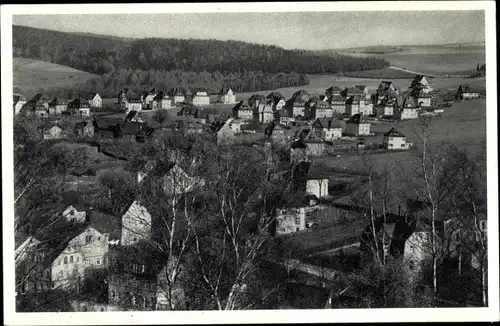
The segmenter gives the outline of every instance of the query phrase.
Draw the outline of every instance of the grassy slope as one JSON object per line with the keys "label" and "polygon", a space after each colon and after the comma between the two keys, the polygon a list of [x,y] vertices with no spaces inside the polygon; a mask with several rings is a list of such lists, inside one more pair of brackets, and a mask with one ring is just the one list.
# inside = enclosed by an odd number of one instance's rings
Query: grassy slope
{"label": "grassy slope", "polygon": [[84,83],[88,80],[98,76],[97,75],[77,70],[70,67],[32,59],[18,58],[14,58],[13,63],[13,84],[21,89],[24,93],[32,93],[41,88],[43,89],[53,87],[70,87],[79,84]]}

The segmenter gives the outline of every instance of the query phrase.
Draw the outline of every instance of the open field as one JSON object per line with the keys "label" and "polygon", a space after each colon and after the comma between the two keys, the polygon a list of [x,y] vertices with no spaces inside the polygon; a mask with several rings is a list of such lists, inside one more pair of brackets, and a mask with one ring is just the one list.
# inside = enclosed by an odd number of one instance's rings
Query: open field
{"label": "open field", "polygon": [[97,75],[81,71],[65,66],[60,65],[38,60],[22,58],[13,58],[13,84],[21,89],[23,92],[30,93],[34,92],[38,89],[44,89],[54,87],[70,87],[74,85],[84,83],[88,80],[97,76]]}
{"label": "open field", "polygon": [[476,65],[485,63],[485,50],[484,43],[474,43],[472,44],[460,44],[438,45],[416,46],[390,46],[386,47],[382,46],[374,48],[372,47],[342,50],[344,54],[364,57],[369,56],[380,57],[390,62],[391,65],[417,71],[426,74],[432,74],[443,75],[461,73],[469,71],[475,71]]}

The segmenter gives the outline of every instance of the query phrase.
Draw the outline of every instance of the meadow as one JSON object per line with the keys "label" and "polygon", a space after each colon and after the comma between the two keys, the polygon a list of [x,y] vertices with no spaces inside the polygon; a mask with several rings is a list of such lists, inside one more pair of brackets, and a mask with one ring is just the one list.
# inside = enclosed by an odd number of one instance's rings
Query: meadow
{"label": "meadow", "polygon": [[71,87],[75,85],[82,84],[88,80],[97,76],[97,75],[81,71],[65,66],[60,65],[38,60],[22,58],[13,58],[13,81],[14,87],[18,87],[25,93],[32,93],[40,89],[44,89],[54,87]]}
{"label": "meadow", "polygon": [[475,71],[476,65],[485,63],[485,48],[484,43],[476,43],[463,45],[459,44],[420,46],[402,46],[397,48],[401,51],[395,51],[394,47],[390,46],[386,47],[381,46],[376,49],[378,53],[373,53],[373,49],[369,48],[361,48],[344,50],[344,54],[363,57],[380,57],[390,62],[392,66],[395,66],[420,72],[424,74],[429,74],[442,76],[467,73]]}

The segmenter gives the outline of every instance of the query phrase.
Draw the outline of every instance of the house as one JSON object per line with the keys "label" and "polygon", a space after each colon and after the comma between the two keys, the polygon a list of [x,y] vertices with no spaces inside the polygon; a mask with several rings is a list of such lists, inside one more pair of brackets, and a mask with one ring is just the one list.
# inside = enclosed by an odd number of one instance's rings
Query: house
{"label": "house", "polygon": [[14,115],[20,114],[19,113],[24,104],[28,103],[27,102],[23,96],[18,94],[14,94],[13,97],[13,99]]}
{"label": "house", "polygon": [[224,104],[235,104],[236,102],[236,97],[232,90],[228,87],[222,87],[218,94],[218,102]]}
{"label": "house", "polygon": [[206,106],[210,104],[210,97],[206,90],[197,90],[196,92],[195,90],[194,96],[192,102],[193,105],[198,106]]}
{"label": "house", "polygon": [[366,116],[369,116],[373,114],[373,104],[372,99],[368,99],[364,98],[365,99],[360,99],[359,113]]}
{"label": "house", "polygon": [[101,108],[102,106],[102,100],[101,96],[97,93],[96,93],[89,102],[90,102],[91,107],[97,108]]}
{"label": "house", "polygon": [[290,150],[290,162],[293,164],[297,164],[301,162],[308,162],[309,160],[307,153],[307,145],[299,138],[294,141],[291,145]]}
{"label": "house", "polygon": [[333,117],[333,111],[330,104],[328,102],[324,101],[320,101],[315,104],[313,108],[314,115],[314,119],[331,118]]}
{"label": "house", "polygon": [[151,109],[154,110],[161,110],[159,109],[167,110],[172,108],[172,98],[168,96],[168,94],[162,92],[158,92],[158,94],[156,95],[151,103]]}
{"label": "house", "polygon": [[235,134],[240,133],[241,133],[241,125],[242,125],[241,121],[235,120],[234,118],[230,118],[223,123],[217,131],[217,143],[218,145],[229,144],[233,144],[235,140]]}
{"label": "house", "polygon": [[304,120],[308,118],[308,113],[306,109],[306,103],[307,103],[303,98],[299,97],[295,98],[292,98],[287,101],[286,106],[289,111],[289,116],[293,117],[296,120]]}
{"label": "house", "polygon": [[323,136],[323,129],[321,123],[317,119],[311,126],[310,130],[307,132],[303,138],[303,141],[306,146],[306,150],[307,156],[320,156],[324,154],[325,148],[325,144],[322,138]]}
{"label": "house", "polygon": [[418,276],[427,268],[429,263],[432,259],[431,236],[431,229],[429,225],[419,221],[406,241],[404,247],[404,254],[403,256],[405,264],[408,268],[412,276]]}
{"label": "house", "polygon": [[284,143],[286,140],[285,131],[283,127],[278,124],[276,124],[273,129],[271,137],[274,142],[279,143]]}
{"label": "house", "polygon": [[398,106],[397,101],[397,99],[392,99],[388,100],[386,99],[376,106],[375,110],[378,117],[391,117],[396,114],[395,113]]}
{"label": "house", "polygon": [[58,98],[54,98],[50,103],[49,101],[48,111],[49,109],[49,115],[60,115],[67,110],[68,104],[66,101],[60,101],[56,99]]}
{"label": "house", "polygon": [[250,97],[248,100],[248,104],[253,108],[257,108],[259,105],[260,104],[266,101],[266,97],[263,95],[259,94],[255,94],[251,96]]}
{"label": "house", "polygon": [[[141,242],[131,246],[113,246],[110,250],[110,274],[108,278],[108,301],[111,305],[120,307],[120,310],[167,310],[171,309],[170,302],[167,298],[171,297],[174,309],[185,309],[185,295],[182,286],[177,282],[171,287],[166,276],[167,271],[171,275],[177,263],[175,259],[170,258],[170,265],[167,265],[168,258],[158,250],[147,243]],[[180,266],[177,278],[182,280],[184,276],[182,265],[178,265]]]}
{"label": "house", "polygon": [[128,101],[128,106],[126,110],[126,114],[127,113],[131,111],[138,111],[136,112],[142,111],[143,106],[143,102],[141,98],[130,98]]}
{"label": "house", "polygon": [[308,170],[306,185],[306,195],[314,196],[318,199],[329,197],[329,193],[328,189],[329,179],[322,169],[322,167],[316,166],[313,164]]}
{"label": "house", "polygon": [[240,101],[233,109],[233,117],[237,119],[244,120],[253,120],[254,114],[253,108],[249,106],[247,102],[243,101]]}
{"label": "house", "polygon": [[261,123],[269,123],[273,121],[274,119],[273,103],[272,100],[268,100],[264,102],[260,102],[257,107],[258,121]]}
{"label": "house", "polygon": [[351,135],[359,136],[363,136],[370,135],[370,123],[363,120],[362,119],[360,114],[354,114],[346,123],[346,129],[345,133]]}
{"label": "house", "polygon": [[88,221],[82,231],[70,240],[65,248],[53,261],[51,270],[53,287],[66,289],[79,288],[84,280],[86,270],[105,269],[108,265],[108,253],[110,244],[119,239],[120,229],[120,224],[118,219],[114,216],[91,210],[89,213]]}
{"label": "house", "polygon": [[376,93],[379,97],[383,98],[392,97],[398,93],[392,81],[382,80],[379,85],[376,91]]}
{"label": "house", "polygon": [[74,129],[74,134],[78,137],[93,137],[94,135],[94,128],[93,124],[87,121],[83,121],[75,124]]}
{"label": "house", "polygon": [[480,95],[478,90],[472,88],[467,84],[462,84],[464,85],[460,85],[458,89],[456,94],[456,98],[462,100],[474,99],[479,98]]}
{"label": "house", "polygon": [[70,177],[68,183],[71,185],[76,185],[84,183],[93,183],[97,180],[96,173],[96,169],[83,166],[82,167],[78,167],[74,169],[73,170],[70,174]]}
{"label": "house", "polygon": [[60,217],[68,222],[75,223],[82,223],[86,222],[87,218],[87,214],[85,206],[81,204],[75,203],[72,204],[67,206],[59,215]]}
{"label": "house", "polygon": [[339,95],[332,95],[329,99],[331,107],[333,111],[334,112],[338,114],[345,114],[346,112],[346,100],[343,96]]}
{"label": "house", "polygon": [[40,118],[47,118],[49,114],[47,108],[42,104],[39,103],[35,105],[34,111],[35,117]]}
{"label": "house", "polygon": [[152,110],[154,105],[154,103],[153,105],[154,100],[158,94],[158,93],[155,88],[154,88],[147,92],[148,91],[144,92],[143,93],[141,97],[142,101],[142,105],[143,109],[148,110]]}
{"label": "house", "polygon": [[117,97],[118,103],[119,106],[122,111],[126,111],[129,109],[129,105],[128,96],[129,96],[127,88],[124,88],[119,92]]}
{"label": "house", "polygon": [[139,134],[142,129],[142,125],[141,123],[133,122],[122,122],[124,123],[119,123],[115,128],[115,138],[125,142],[135,142],[138,134]]}
{"label": "house", "polygon": [[187,93],[185,89],[181,88],[173,88],[167,92],[167,95],[173,99],[173,104],[175,105],[186,101],[186,99]]}
{"label": "house", "polygon": [[338,139],[342,137],[342,133],[343,129],[342,125],[340,121],[329,119],[324,119],[319,121],[321,124],[323,133],[322,134],[322,139],[326,141],[330,141]]}
{"label": "house", "polygon": [[331,86],[326,90],[325,95],[326,95],[330,98],[332,97],[336,97],[341,96],[342,92],[346,89],[345,88],[343,89],[337,86]]}
{"label": "house", "polygon": [[63,133],[64,130],[63,130],[62,126],[56,123],[57,124],[46,124],[41,126],[40,129],[43,133],[43,139],[61,139],[66,137]]}
{"label": "house", "polygon": [[420,111],[420,107],[418,103],[416,98],[411,96],[407,96],[404,100],[402,106],[398,111],[398,115],[401,120],[419,119],[418,118],[418,112]]}
{"label": "house", "polygon": [[352,87],[348,87],[340,94],[343,95],[345,97],[351,97],[357,95],[359,95],[359,98],[369,98],[370,95],[369,94],[367,86],[363,85],[356,85]]}
{"label": "house", "polygon": [[416,92],[417,93],[421,91],[425,93],[428,93],[434,90],[431,87],[428,78],[423,75],[416,75],[414,79],[412,80],[410,88],[412,92]]}
{"label": "house", "polygon": [[431,96],[427,93],[420,91],[416,97],[416,101],[417,101],[419,107],[430,107],[431,105]]}
{"label": "house", "polygon": [[[311,94],[305,90],[302,89],[297,91],[292,95],[292,98],[294,101],[297,100],[300,102],[308,102],[311,98]],[[293,101],[292,102],[293,104]]]}
{"label": "house", "polygon": [[121,235],[120,244],[126,246],[132,245],[143,239],[147,240],[151,240],[151,216],[145,206],[141,205],[140,201],[134,200],[127,206],[122,214],[121,221],[122,228]]}
{"label": "house", "polygon": [[167,195],[175,195],[179,196],[192,191],[196,188],[203,187],[205,184],[205,180],[196,176],[191,176],[186,172],[187,168],[183,168],[179,163],[163,162],[156,162],[156,165],[149,171],[142,170],[137,174],[138,180],[154,194],[158,191],[162,191]]}
{"label": "house", "polygon": [[291,124],[292,124],[295,122],[295,118],[289,115],[289,110],[284,109],[286,110],[281,110],[275,111],[275,121],[280,124],[285,126]]}
{"label": "house", "polygon": [[346,107],[346,113],[350,115],[351,116],[353,116],[360,113],[360,102],[361,98],[360,95],[353,95],[349,97],[348,97],[345,103]]}
{"label": "house", "polygon": [[275,111],[279,111],[283,109],[285,107],[286,103],[285,97],[279,92],[275,91],[273,92],[272,92],[265,98],[270,99],[273,101],[273,108]]}
{"label": "house", "polygon": [[304,230],[306,229],[306,208],[307,204],[304,200],[300,198],[300,195],[296,194],[286,201],[283,207],[277,211],[276,222],[276,234],[278,235],[287,234]]}
{"label": "house", "polygon": [[131,123],[144,123],[143,119],[141,117],[136,110],[132,110],[128,112],[124,120],[124,122]]}
{"label": "house", "polygon": [[393,127],[390,131],[384,134],[383,143],[384,148],[391,149],[409,149],[412,145],[413,144],[409,142],[408,143],[405,135],[394,128]]}
{"label": "house", "polygon": [[83,117],[89,117],[90,115],[90,104],[86,101],[79,99],[81,98],[77,98],[68,103],[68,111],[69,111],[71,115]]}
{"label": "house", "polygon": [[181,108],[182,109],[178,111],[177,115],[178,117],[182,117],[194,119],[198,117],[198,113],[199,109],[193,104],[187,103],[183,103]]}

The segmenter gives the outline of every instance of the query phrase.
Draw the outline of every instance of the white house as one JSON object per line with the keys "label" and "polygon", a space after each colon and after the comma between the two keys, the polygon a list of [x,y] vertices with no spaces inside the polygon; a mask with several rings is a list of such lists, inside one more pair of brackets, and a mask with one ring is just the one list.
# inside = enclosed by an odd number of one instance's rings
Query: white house
{"label": "white house", "polygon": [[102,106],[102,99],[98,93],[96,93],[94,97],[89,101],[91,106],[95,108],[101,108]]}
{"label": "white house", "polygon": [[479,98],[480,95],[478,90],[472,89],[469,85],[465,84],[464,85],[460,85],[457,91],[456,97],[459,99],[464,100],[474,99]]}
{"label": "white house", "polygon": [[152,110],[159,110],[161,109],[166,110],[170,109],[176,106],[172,106],[172,98],[169,97],[166,93],[164,94],[160,92],[157,95],[152,102],[151,106]]}
{"label": "white house", "polygon": [[210,104],[210,98],[207,92],[205,91],[203,91],[199,90],[201,91],[196,91],[193,98],[192,104],[196,106],[206,106]]}
{"label": "white house", "polygon": [[223,87],[220,91],[218,95],[218,101],[223,104],[235,104],[236,102],[236,98],[234,93],[231,89],[227,87]]}
{"label": "white house", "polygon": [[390,131],[384,134],[383,142],[383,146],[388,149],[396,150],[399,149],[409,149],[412,145],[413,144],[409,142],[408,143],[405,135],[398,131],[394,128],[393,127]]}
{"label": "white house", "polygon": [[87,215],[86,210],[82,207],[78,205],[69,205],[65,210],[60,213],[62,218],[69,222],[76,223],[82,223],[86,221],[86,217]]}
{"label": "white house", "polygon": [[329,179],[327,178],[323,178],[319,177],[321,178],[309,178],[306,183],[306,194],[309,195],[313,195],[317,197],[318,199],[320,198],[324,198],[329,196],[328,187]]}
{"label": "white house", "polygon": [[329,120],[326,123],[322,121],[323,131],[323,139],[326,141],[330,141],[341,138],[342,134],[343,128],[340,122]]}
{"label": "white house", "polygon": [[347,113],[351,116],[353,116],[360,113],[360,102],[361,98],[360,95],[356,95],[349,97],[346,101],[346,113]]}
{"label": "white house", "polygon": [[251,106],[247,103],[243,101],[240,101],[233,109],[233,117],[238,119],[245,120],[253,120],[254,116],[254,111]]}
{"label": "white house", "polygon": [[145,207],[137,201],[133,201],[126,209],[122,217],[121,245],[132,245],[136,243],[142,239],[151,239],[151,216]]}
{"label": "white house", "polygon": [[279,210],[276,217],[276,232],[278,235],[291,233],[304,230],[306,229],[306,216],[305,207],[292,207]]}
{"label": "white house", "polygon": [[138,112],[143,110],[142,109],[143,104],[141,99],[130,99],[129,101],[128,99],[127,113],[133,110]]}
{"label": "white house", "polygon": [[401,120],[405,120],[418,119],[418,116],[419,108],[413,107],[404,107],[400,109],[400,118]]}
{"label": "white house", "polygon": [[274,113],[272,107],[272,103],[270,100],[263,103],[259,103],[258,108],[258,121],[262,123],[269,123],[273,121],[274,119]]}

